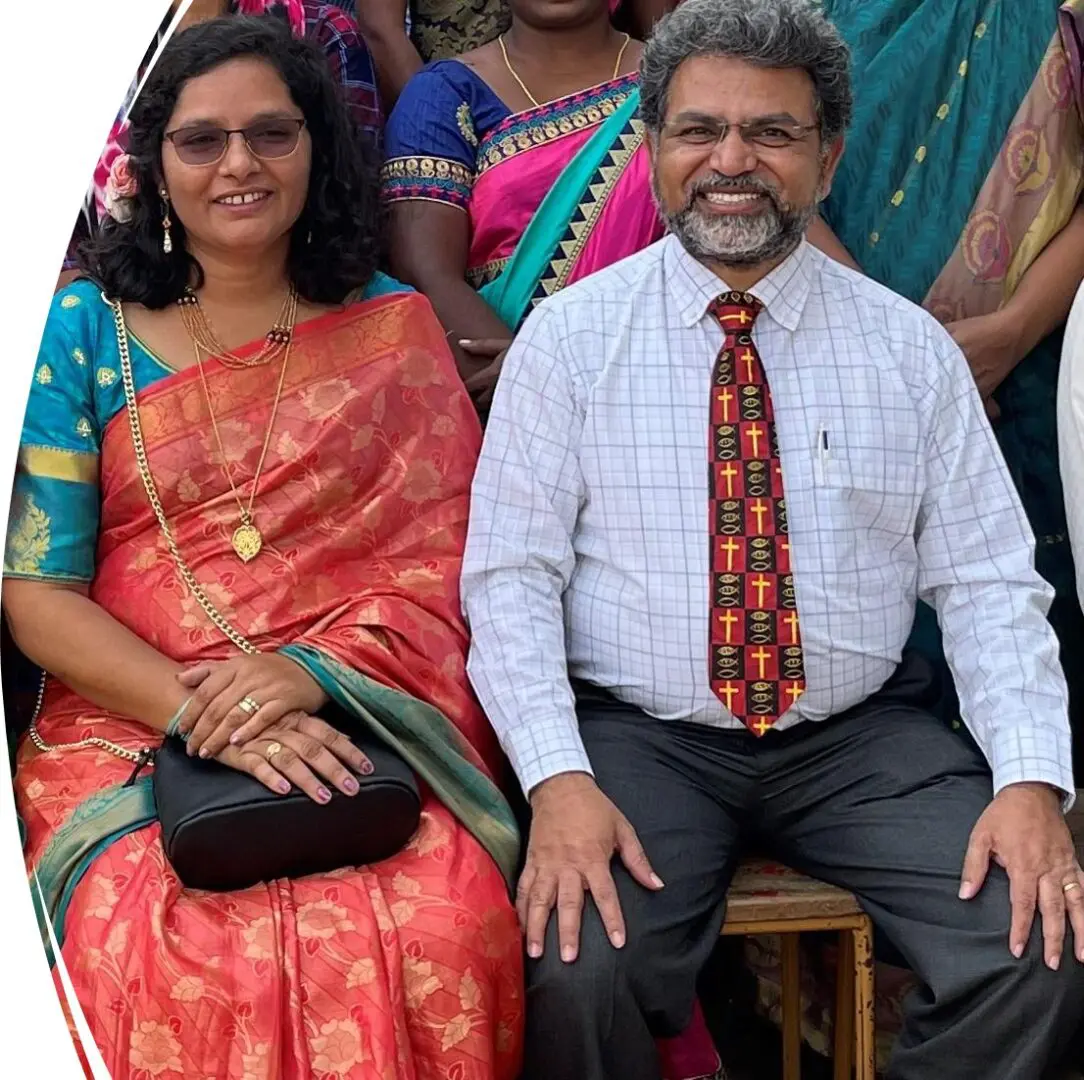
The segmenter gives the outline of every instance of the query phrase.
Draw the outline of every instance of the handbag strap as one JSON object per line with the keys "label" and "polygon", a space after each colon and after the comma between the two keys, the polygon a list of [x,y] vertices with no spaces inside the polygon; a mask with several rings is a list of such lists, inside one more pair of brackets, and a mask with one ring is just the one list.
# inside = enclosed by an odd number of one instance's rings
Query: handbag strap
{"label": "handbag strap", "polygon": [[216,628],[242,652],[250,655],[258,653],[257,648],[227,621],[210,600],[182,556],[168,522],[149,464],[142,431],[133,378],[127,330],[120,302],[110,299],[103,294],[103,299],[112,310],[121,365],[122,381],[131,435],[139,474],[164,539],[182,579],[199,605]]}

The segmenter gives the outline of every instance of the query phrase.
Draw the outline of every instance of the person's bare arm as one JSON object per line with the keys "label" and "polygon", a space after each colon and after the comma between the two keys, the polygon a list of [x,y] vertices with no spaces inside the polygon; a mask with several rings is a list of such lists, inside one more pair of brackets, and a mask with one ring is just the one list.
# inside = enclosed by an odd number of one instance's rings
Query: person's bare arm
{"label": "person's bare arm", "polygon": [[164,731],[169,721],[192,693],[179,683],[177,677],[184,667],[163,655],[116,620],[87,596],[87,587],[9,578],[3,585],[3,605],[14,642],[29,659],[89,701],[106,710],[135,719],[158,731]]}
{"label": "person's bare arm", "polygon": [[990,397],[1023,358],[1066,319],[1078,288],[1084,278],[1084,207],[1082,203],[1066,225],[1051,241],[1024,274],[1011,299],[998,311],[949,323],[947,328],[966,355],[981,394],[995,417],[998,412]]}
{"label": "person's bare arm", "polygon": [[857,271],[861,272],[860,266],[827,223],[821,216],[817,215],[812,221],[807,231],[807,238],[811,244],[836,261]]}
{"label": "person's bare arm", "polygon": [[[469,222],[466,214],[458,207],[420,200],[393,203],[390,210],[390,244],[392,273],[400,280],[415,287],[428,298],[446,331],[462,378],[469,380],[492,363],[501,350],[510,343],[513,333],[465,279],[469,245]],[[472,351],[461,346],[463,340],[488,343],[486,348]]]}
{"label": "person's bare arm", "polygon": [[405,31],[406,0],[364,0],[356,6],[356,19],[366,44],[373,56],[381,99],[386,114],[390,112],[407,82],[423,65],[423,61]]}
{"label": "person's bare arm", "polygon": [[1024,274],[1014,294],[1002,310],[1006,323],[1018,323],[1017,360],[1028,354],[1041,341],[1065,321],[1084,276],[1084,203],[1081,203],[1067,224],[1051,241]]}

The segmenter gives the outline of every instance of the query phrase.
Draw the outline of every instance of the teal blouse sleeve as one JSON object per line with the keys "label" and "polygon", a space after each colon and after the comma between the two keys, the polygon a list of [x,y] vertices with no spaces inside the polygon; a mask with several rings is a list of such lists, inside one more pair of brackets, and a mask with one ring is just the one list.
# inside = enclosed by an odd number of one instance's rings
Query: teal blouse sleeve
{"label": "teal blouse sleeve", "polygon": [[4,561],[4,576],[68,582],[89,582],[93,579],[100,510],[99,493],[100,432],[94,397],[94,377],[99,299],[97,289],[88,282],[77,282],[54,297],[36,364],[21,438]]}

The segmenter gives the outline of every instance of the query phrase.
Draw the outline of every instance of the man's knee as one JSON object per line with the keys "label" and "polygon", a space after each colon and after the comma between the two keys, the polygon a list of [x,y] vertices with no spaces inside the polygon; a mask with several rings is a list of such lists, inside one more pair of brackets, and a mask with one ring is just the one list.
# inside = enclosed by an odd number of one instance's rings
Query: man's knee
{"label": "man's knee", "polygon": [[591,909],[589,898],[584,910],[577,958],[569,963],[561,959],[555,912],[551,917],[547,929],[543,956],[537,960],[528,961],[527,976],[529,1008],[544,1012],[549,1016],[559,1013],[570,1022],[584,1023],[593,1017],[604,1025],[613,1011],[615,999],[628,991],[626,968],[626,951],[615,949],[607,938],[601,921]]}
{"label": "man's knee", "polygon": [[561,959],[555,915],[549,920],[543,957],[527,963],[528,1009],[545,1013],[550,1023],[554,1020],[595,1026],[602,1034],[620,1024],[623,1010],[633,1009],[661,1034],[677,1034],[691,1009],[695,991],[695,972],[686,980],[679,977],[664,957],[653,956],[652,949],[644,947],[644,938],[630,925],[627,942],[621,950],[612,946],[598,914],[588,898],[583,914],[578,959],[568,964]]}

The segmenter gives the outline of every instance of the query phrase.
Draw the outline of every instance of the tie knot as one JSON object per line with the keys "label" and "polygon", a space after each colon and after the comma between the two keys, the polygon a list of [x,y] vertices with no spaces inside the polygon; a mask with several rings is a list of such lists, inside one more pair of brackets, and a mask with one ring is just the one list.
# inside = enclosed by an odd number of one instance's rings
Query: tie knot
{"label": "tie knot", "polygon": [[737,291],[731,291],[721,295],[712,303],[712,312],[726,331],[738,333],[749,332],[762,309],[762,303],[749,293]]}

